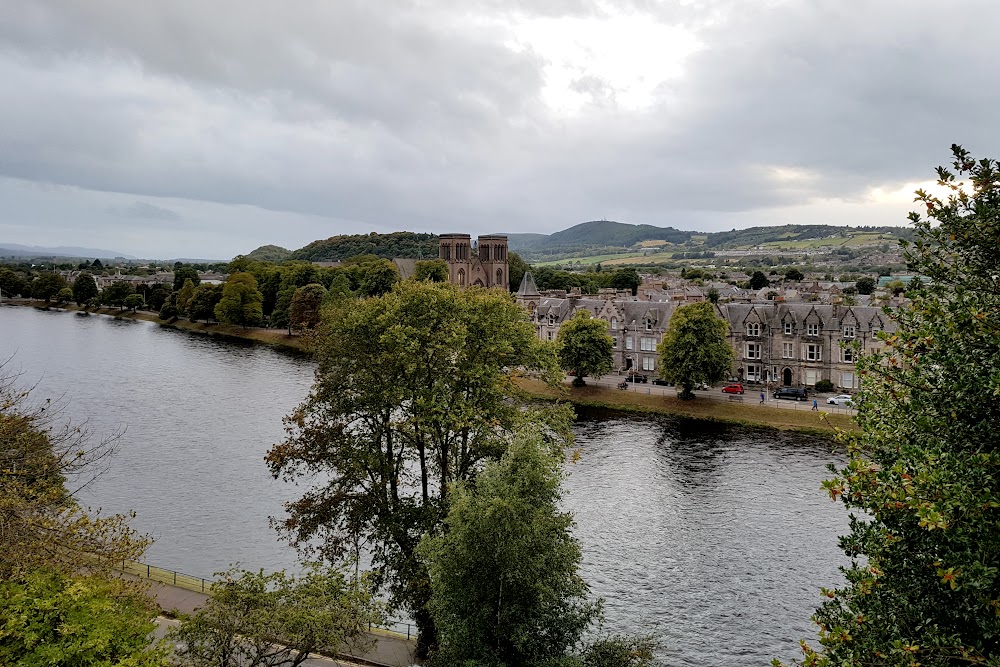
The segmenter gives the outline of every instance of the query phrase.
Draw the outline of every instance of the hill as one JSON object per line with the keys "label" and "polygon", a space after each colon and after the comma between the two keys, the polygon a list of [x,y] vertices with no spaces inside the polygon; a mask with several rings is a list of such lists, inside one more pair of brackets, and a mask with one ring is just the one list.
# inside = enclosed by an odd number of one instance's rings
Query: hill
{"label": "hill", "polygon": [[259,261],[272,262],[280,262],[289,259],[293,252],[277,245],[265,245],[259,247],[246,255],[245,257]]}
{"label": "hill", "polygon": [[438,236],[433,234],[408,232],[404,231],[385,234],[378,234],[374,232],[367,234],[334,236],[324,240],[317,240],[289,254],[288,259],[315,261],[338,261],[351,257],[362,255],[374,255],[385,258],[415,258],[432,259],[438,256]]}
{"label": "hill", "polygon": [[120,252],[93,248],[60,246],[56,247],[30,246],[11,243],[0,243],[0,257],[30,258],[47,257],[60,257],[113,259],[117,258],[128,259],[135,259],[135,257]]}

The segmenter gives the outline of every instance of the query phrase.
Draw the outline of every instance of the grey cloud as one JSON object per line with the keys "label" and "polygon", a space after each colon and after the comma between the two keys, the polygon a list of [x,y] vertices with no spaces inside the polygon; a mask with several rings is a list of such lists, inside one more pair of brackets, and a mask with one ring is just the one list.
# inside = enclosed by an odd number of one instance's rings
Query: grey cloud
{"label": "grey cloud", "polygon": [[177,221],[182,218],[177,212],[167,208],[151,204],[147,202],[136,201],[128,207],[117,209],[112,208],[111,210],[125,217],[129,218],[162,221]]}

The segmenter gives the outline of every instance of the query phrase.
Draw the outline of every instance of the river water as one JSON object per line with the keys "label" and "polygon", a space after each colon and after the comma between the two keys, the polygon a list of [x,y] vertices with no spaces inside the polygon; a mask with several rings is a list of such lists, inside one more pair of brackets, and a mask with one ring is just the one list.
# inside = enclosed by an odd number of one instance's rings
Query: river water
{"label": "river water", "polygon": [[[653,632],[662,640],[665,665],[768,665],[771,658],[790,659],[798,655],[798,640],[815,636],[809,617],[819,600],[819,587],[839,584],[837,535],[847,532],[847,514],[819,491],[827,463],[841,460],[828,444],[808,436],[671,419],[584,413],[576,428],[577,463],[566,463],[565,506],[573,512],[584,555],[583,573],[595,593],[606,598],[606,631]],[[123,430],[111,468],[82,492],[83,502],[107,512],[136,511],[135,528],[156,538],[146,557],[153,564],[206,578],[236,562],[249,569],[295,567],[296,555],[269,527],[268,517],[282,514],[282,503],[301,495],[301,487],[272,480],[262,460],[268,448],[283,437],[282,418],[308,393],[314,366],[310,360],[259,345],[225,342],[143,322],[14,307],[0,307],[0,359],[11,356],[25,383],[37,384],[33,397],[64,403],[66,416],[103,435]]]}

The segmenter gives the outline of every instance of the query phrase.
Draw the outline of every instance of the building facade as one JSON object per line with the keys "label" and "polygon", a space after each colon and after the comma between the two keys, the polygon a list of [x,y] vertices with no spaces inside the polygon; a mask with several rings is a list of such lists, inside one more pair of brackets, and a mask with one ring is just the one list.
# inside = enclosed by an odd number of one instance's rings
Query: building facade
{"label": "building facade", "polygon": [[479,236],[476,245],[472,245],[471,236],[467,234],[442,234],[439,238],[439,258],[445,261],[448,266],[450,282],[463,287],[468,286],[492,287],[499,286],[509,289],[508,244],[507,235],[489,235]]}
{"label": "building facade", "polygon": [[[855,364],[857,354],[882,348],[878,332],[893,329],[893,322],[876,306],[844,306],[839,304],[762,302],[718,304],[715,311],[729,326],[728,340],[734,352],[733,379],[777,386],[811,387],[821,380],[829,380],[838,388],[853,390],[860,386]],[[540,294],[529,271],[516,294],[516,300],[528,311],[540,340],[555,340],[560,326],[579,309],[587,309],[595,318],[607,321],[614,344],[614,363],[616,370],[634,369],[655,374],[659,364],[657,349],[675,309],[681,305],[664,292],[647,292],[640,298],[612,290],[595,295],[579,295],[553,291]]]}

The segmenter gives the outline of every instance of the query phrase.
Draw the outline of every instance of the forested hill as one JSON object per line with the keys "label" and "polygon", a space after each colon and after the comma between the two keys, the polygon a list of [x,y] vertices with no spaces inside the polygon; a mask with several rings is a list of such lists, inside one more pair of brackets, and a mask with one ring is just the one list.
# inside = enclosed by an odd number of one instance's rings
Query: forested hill
{"label": "forested hill", "polygon": [[509,234],[509,242],[512,250],[540,251],[556,248],[585,247],[629,246],[648,240],[660,240],[675,244],[683,244],[699,232],[682,231],[669,227],[657,227],[650,225],[635,225],[605,220],[582,223],[550,235],[534,234]]}
{"label": "forested hill", "polygon": [[432,259],[438,256],[438,236],[433,234],[408,232],[404,231],[385,234],[378,234],[373,232],[369,234],[334,236],[324,240],[317,240],[298,250],[292,252],[289,259],[315,261],[338,261],[351,257],[363,255],[373,255],[385,258],[415,258]]}

